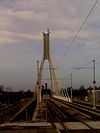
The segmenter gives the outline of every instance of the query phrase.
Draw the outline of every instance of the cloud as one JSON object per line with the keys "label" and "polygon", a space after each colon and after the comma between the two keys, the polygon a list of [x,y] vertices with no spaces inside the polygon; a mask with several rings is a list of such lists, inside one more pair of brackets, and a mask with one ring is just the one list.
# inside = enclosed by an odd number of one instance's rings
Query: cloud
{"label": "cloud", "polygon": [[[16,81],[16,76],[18,71],[23,68],[22,76],[25,72],[26,74],[26,78],[28,72],[32,74],[32,68],[30,71],[30,65],[34,57],[34,64],[36,63],[37,57],[40,61],[41,60],[42,54],[42,32],[46,30],[48,28],[50,28],[51,33],[50,37],[51,45],[51,49],[53,52],[53,56],[56,58],[53,58],[56,65],[57,58],[61,59],[60,58],[63,54],[63,53],[67,48],[68,45],[73,38],[76,34],[78,30],[85,18],[89,12],[94,2],[93,0],[80,0],[82,1],[76,0],[40,0],[0,0],[0,61],[2,62],[1,69],[0,68],[1,72],[4,67],[6,71],[6,74],[8,70],[9,72],[9,68],[13,69],[16,68],[16,72],[13,71],[13,75],[16,75],[12,78],[15,78]],[[99,9],[100,4],[98,4],[92,13],[89,17],[83,28],[73,43],[68,56],[66,55],[62,64],[62,69],[65,69],[60,72],[61,73],[65,73],[65,71],[69,72],[68,66],[70,66],[76,63],[77,64],[80,62],[84,61],[90,57],[99,54],[100,48],[99,44],[100,40],[100,7]],[[30,82],[25,82],[26,85]],[[22,65],[26,63],[28,65]],[[29,71],[26,73],[26,69],[27,70]],[[32,80],[28,77],[30,81]],[[22,84],[23,82],[21,78]],[[14,45],[9,45],[12,44]],[[26,45],[29,44],[31,45]],[[24,68],[27,67],[29,68]],[[9,78],[9,73],[8,76]]]}
{"label": "cloud", "polygon": [[[71,1],[66,2],[65,0],[62,2],[61,2],[57,0],[52,1],[46,0],[48,1],[43,0],[39,0],[35,1],[31,0],[27,1],[28,0],[16,1],[7,0],[4,2],[5,1],[0,2],[2,3],[1,5],[2,9],[0,9],[0,29],[5,31],[6,30],[9,32],[21,33],[32,34],[32,33],[36,34],[39,32],[41,32],[48,27],[50,27],[52,31],[53,31],[58,34],[58,38],[60,34],[60,39],[61,37],[65,39],[65,37],[66,35],[70,37],[73,36],[74,32],[78,32],[77,31],[81,24],[83,20],[83,19],[79,13],[83,13],[83,9],[79,12],[79,10],[86,1],[85,2],[83,1],[79,2],[76,0],[71,2]],[[88,32],[86,31],[87,33],[84,34],[83,32],[80,33],[85,35],[80,35],[81,36],[87,36]],[[90,4],[90,3],[88,0],[86,6]],[[30,11],[30,4],[32,8]],[[22,7],[22,9],[19,9],[19,7]],[[42,9],[42,12],[39,11]],[[13,9],[16,8],[16,10]],[[26,9],[27,6],[27,11]],[[88,23],[87,26],[88,28]],[[10,8],[11,6],[11,10]],[[62,32],[62,36],[61,34]],[[65,32],[65,36],[64,34]],[[69,17],[70,16],[72,17]],[[84,32],[84,29],[83,30]]]}
{"label": "cloud", "polygon": [[9,44],[22,41],[26,41],[30,40],[28,41],[38,40],[38,41],[42,39],[40,34],[32,34],[34,35],[30,34],[27,34],[15,33],[7,31],[0,31],[0,44],[7,44],[11,43]]}

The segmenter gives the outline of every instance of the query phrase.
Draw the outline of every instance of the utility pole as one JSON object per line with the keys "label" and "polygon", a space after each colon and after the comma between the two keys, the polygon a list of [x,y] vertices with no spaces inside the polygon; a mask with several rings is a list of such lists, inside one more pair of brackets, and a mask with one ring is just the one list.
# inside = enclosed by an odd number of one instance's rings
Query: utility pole
{"label": "utility pole", "polygon": [[71,75],[71,102],[72,100],[72,73]]}
{"label": "utility pole", "polygon": [[29,111],[25,110],[26,119],[26,123],[28,120],[28,112]]}
{"label": "utility pole", "polygon": [[45,87],[46,93],[46,123],[47,121],[47,97],[48,93],[47,95],[48,86],[47,88],[47,83],[45,83]]}
{"label": "utility pole", "polygon": [[62,89],[64,89],[64,83],[62,79]]}
{"label": "utility pole", "polygon": [[39,101],[40,103],[39,96],[39,86],[40,88],[39,81],[39,61],[37,61],[37,107],[39,107]]}
{"label": "utility pole", "polygon": [[[62,79],[62,89],[63,91],[64,92],[64,88],[63,81]],[[64,94],[63,92],[63,94],[65,98],[65,92]]]}
{"label": "utility pole", "polygon": [[53,94],[53,90],[52,79],[52,75],[51,70],[52,72],[51,68],[52,70],[53,68],[52,69],[50,65],[50,75],[51,85],[51,98]]}
{"label": "utility pole", "polygon": [[95,103],[96,105],[95,100],[95,82],[96,84],[95,77],[95,60],[93,60],[93,109],[96,109]]}

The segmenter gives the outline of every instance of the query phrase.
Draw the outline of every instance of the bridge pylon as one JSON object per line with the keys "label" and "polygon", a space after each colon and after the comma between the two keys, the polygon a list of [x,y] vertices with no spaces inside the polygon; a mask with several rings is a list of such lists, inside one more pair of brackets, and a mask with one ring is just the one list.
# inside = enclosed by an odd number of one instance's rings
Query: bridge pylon
{"label": "bridge pylon", "polygon": [[[52,86],[51,84],[51,90],[53,94],[58,95],[59,95],[59,90],[57,82],[55,73],[52,61],[50,54],[50,34],[49,29],[47,29],[47,33],[44,33],[43,31],[43,54],[39,70],[39,79],[38,77],[39,82],[36,82],[40,84],[38,85],[36,84],[35,90],[37,93],[37,89],[39,93],[37,94],[39,95],[42,93],[40,92],[42,88],[42,73],[44,65],[45,60],[48,60],[50,73],[51,81]],[[41,101],[41,97],[39,96],[40,97],[40,101]]]}

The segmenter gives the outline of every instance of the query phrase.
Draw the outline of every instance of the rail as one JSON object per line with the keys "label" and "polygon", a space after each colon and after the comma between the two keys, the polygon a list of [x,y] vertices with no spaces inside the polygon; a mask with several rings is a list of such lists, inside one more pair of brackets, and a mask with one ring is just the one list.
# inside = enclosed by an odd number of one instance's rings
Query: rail
{"label": "rail", "polygon": [[[58,118],[58,122],[62,125],[62,122],[64,124],[63,118],[65,118],[66,115],[67,119],[65,120],[70,121],[74,121],[79,122],[83,124],[87,127],[88,127],[89,130],[91,130],[91,132],[95,133],[95,129],[94,129],[89,125],[84,121],[86,120],[81,119],[77,116],[72,114],[71,112],[66,109],[65,108],[69,107],[64,104],[66,103],[62,103],[62,102],[57,100],[56,98],[56,100],[52,99],[48,101],[48,107],[50,111],[48,112],[53,112],[52,115],[54,114],[56,117],[57,120]],[[71,132],[68,130],[67,128],[68,132]],[[61,115],[62,117],[60,117]]]}
{"label": "rail", "polygon": [[11,121],[22,111],[30,104],[32,103],[35,98],[36,100],[36,96],[31,98],[21,100],[21,101],[14,104],[13,104],[1,109],[0,112],[0,123],[4,123],[10,121]]}

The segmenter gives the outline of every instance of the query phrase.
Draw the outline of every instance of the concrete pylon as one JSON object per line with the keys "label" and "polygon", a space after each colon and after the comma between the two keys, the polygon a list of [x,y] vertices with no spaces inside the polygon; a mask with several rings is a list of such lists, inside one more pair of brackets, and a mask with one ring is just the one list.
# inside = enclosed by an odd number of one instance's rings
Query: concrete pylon
{"label": "concrete pylon", "polygon": [[[45,60],[48,60],[50,73],[52,86],[51,91],[54,93],[52,94],[59,95],[59,90],[57,82],[55,73],[52,61],[50,54],[50,43],[49,39],[50,33],[48,28],[47,33],[43,33],[43,55],[40,66],[39,75],[39,81],[40,91],[42,87],[42,73]],[[36,90],[37,86],[36,84],[35,91],[37,90],[37,88]]]}

